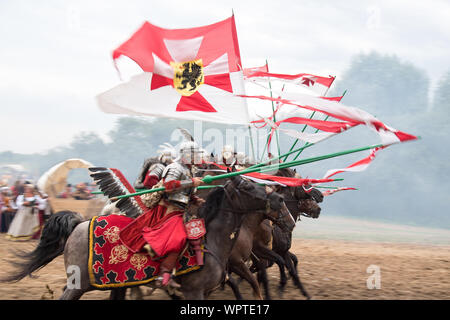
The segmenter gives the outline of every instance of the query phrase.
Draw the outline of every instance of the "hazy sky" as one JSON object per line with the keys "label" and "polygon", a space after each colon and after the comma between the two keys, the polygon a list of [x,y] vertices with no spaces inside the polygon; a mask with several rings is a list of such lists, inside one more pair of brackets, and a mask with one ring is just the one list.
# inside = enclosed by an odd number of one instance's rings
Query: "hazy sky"
{"label": "hazy sky", "polygon": [[355,54],[375,50],[384,54],[394,54],[428,72],[433,89],[438,79],[450,68],[450,3],[445,1],[290,1],[110,1],[19,1],[5,0],[0,2],[0,115],[3,137],[0,141],[0,152],[8,150],[24,153],[42,152],[67,143],[80,131],[94,131],[104,137],[113,126],[117,116],[103,113],[97,108],[94,96],[116,85],[120,81],[112,63],[111,51],[127,39],[146,20],[164,28],[186,28],[209,24],[228,18],[234,9],[243,67],[261,66],[268,58],[270,71],[284,73],[310,73],[327,76],[336,75],[338,81]]}

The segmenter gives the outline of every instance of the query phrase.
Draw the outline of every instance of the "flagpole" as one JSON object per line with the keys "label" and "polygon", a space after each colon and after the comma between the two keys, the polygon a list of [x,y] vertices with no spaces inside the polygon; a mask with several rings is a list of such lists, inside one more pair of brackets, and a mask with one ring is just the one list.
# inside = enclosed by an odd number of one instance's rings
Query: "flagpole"
{"label": "flagpole", "polygon": [[280,159],[281,158],[309,147],[313,145],[313,144],[305,146],[304,146],[288,152],[280,156],[273,158],[271,158],[263,162],[261,162],[259,163],[249,167],[248,169],[253,168],[260,167],[265,165],[271,162],[273,162]]}
{"label": "flagpole", "polygon": [[[289,151],[291,151],[296,145],[299,140],[298,138],[297,138],[291,147]],[[316,111],[313,111],[310,117],[308,118],[311,119],[312,119]],[[302,133],[304,132],[307,126],[306,124],[305,124],[301,132]],[[285,160],[287,159],[289,155],[286,155],[284,159],[283,160],[283,161],[287,161]]]}
{"label": "flagpole", "polygon": [[265,142],[264,148],[262,154],[260,158],[260,161],[261,163],[264,156],[264,152],[265,153],[267,146],[268,148],[268,144],[270,137],[270,130],[269,132],[266,143]]}
{"label": "flagpole", "polygon": [[[279,140],[278,131],[275,131],[276,138],[278,151],[278,156],[280,156],[280,149]],[[271,101],[273,114],[273,122],[276,123],[275,110],[273,101]],[[273,98],[272,91],[271,82],[269,77],[269,81],[270,97]],[[268,70],[269,70],[268,66],[268,62],[266,58],[267,71]],[[271,128],[271,130],[276,130],[273,128]],[[268,145],[268,140],[267,143]],[[269,136],[270,138],[270,135]]]}
{"label": "flagpole", "polygon": [[[269,131],[269,135],[268,135],[266,143],[263,150],[262,154],[260,158],[260,162],[262,162],[264,155],[265,152],[267,147],[268,147],[271,131]],[[283,91],[285,86],[283,83],[283,86],[281,90],[282,91]],[[273,120],[276,121],[275,116],[275,114],[273,114],[274,118]],[[277,159],[279,158],[278,156]],[[273,102],[272,103],[273,105]],[[278,107],[278,104],[277,105]],[[280,154],[280,151],[279,152]]]}
{"label": "flagpole", "polygon": [[251,127],[252,126],[248,125],[249,135],[251,147],[252,153],[252,158],[256,161],[254,145],[253,141],[253,137],[251,129]]}
{"label": "flagpole", "polygon": [[[337,77],[334,77],[332,83],[330,85],[326,90],[323,96],[325,97],[327,94],[329,90],[329,89],[334,82],[336,78]],[[297,138],[294,143],[291,147],[289,151],[291,151],[295,146],[299,140],[298,138]],[[305,124],[301,132],[302,133],[304,132],[308,125],[306,124]],[[315,114],[316,110],[315,112],[314,110],[309,118],[310,119],[312,119]],[[286,160],[288,156],[287,156],[282,160],[285,161],[287,161]],[[323,121],[326,121],[328,119],[328,115],[327,118]],[[295,157],[294,161],[296,159]],[[318,129],[316,132],[317,133]]]}

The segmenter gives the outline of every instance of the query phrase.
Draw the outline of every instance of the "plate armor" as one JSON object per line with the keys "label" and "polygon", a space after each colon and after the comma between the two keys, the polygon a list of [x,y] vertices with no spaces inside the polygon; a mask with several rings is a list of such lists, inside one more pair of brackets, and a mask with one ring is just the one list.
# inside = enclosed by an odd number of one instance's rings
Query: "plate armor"
{"label": "plate armor", "polygon": [[[190,169],[185,165],[179,162],[174,162],[165,168],[162,174],[162,179],[163,177],[165,183],[173,180],[183,181],[184,180],[192,180],[193,175]],[[165,194],[167,201],[185,210],[195,189],[196,188],[184,188],[170,193]]]}
{"label": "plate armor", "polygon": [[157,177],[159,181],[160,180],[162,176],[162,174],[166,166],[165,164],[160,162],[155,162],[158,161],[154,158],[150,158],[145,161],[137,178],[133,186],[136,189],[145,189],[144,182],[147,175],[153,175]]}

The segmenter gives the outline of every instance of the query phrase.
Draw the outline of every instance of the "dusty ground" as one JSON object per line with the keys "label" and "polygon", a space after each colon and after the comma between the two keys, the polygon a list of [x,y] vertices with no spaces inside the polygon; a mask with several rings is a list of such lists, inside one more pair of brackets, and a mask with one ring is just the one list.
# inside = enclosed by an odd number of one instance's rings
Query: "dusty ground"
{"label": "dusty ground", "polygon": [[[313,299],[450,299],[450,246],[413,245],[409,244],[355,242],[328,240],[308,240],[294,239],[292,250],[300,259],[299,272],[304,284]],[[0,299],[45,299],[52,298],[45,285],[54,291],[53,299],[59,298],[66,281],[62,255],[35,274],[39,276],[36,280],[27,278],[17,283],[9,284],[0,284]],[[36,241],[21,243],[7,241],[2,233],[0,237],[0,278],[13,269],[5,260],[12,257],[10,251],[15,249],[30,250],[36,245]],[[271,267],[269,273],[273,296],[278,299],[304,299],[298,289],[294,288],[290,280],[283,297],[279,296],[277,290],[279,275],[277,267]],[[372,275],[366,272],[369,265],[376,265],[380,267],[381,275],[381,288],[369,290],[366,283],[367,278]],[[234,299],[231,289],[227,288],[223,291],[219,289],[212,294],[211,299]],[[94,291],[85,294],[81,299],[107,299],[110,292]],[[144,299],[169,299],[164,292],[157,290],[152,296],[147,295],[149,289],[144,288]],[[240,287],[245,298],[252,299],[251,289],[243,282]]]}

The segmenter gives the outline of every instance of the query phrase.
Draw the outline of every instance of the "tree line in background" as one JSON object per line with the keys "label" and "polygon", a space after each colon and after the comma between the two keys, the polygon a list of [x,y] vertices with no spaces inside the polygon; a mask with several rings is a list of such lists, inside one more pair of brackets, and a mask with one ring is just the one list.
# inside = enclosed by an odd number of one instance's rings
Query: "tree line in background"
{"label": "tree line in background", "polygon": [[[339,176],[345,179],[345,185],[357,187],[360,191],[345,191],[326,198],[323,204],[323,214],[335,214],[415,225],[445,227],[450,229],[450,217],[447,212],[448,168],[449,151],[445,143],[450,132],[450,71],[442,70],[443,75],[434,91],[430,93],[430,81],[426,73],[409,63],[403,62],[397,57],[373,53],[356,55],[341,79],[337,79],[329,96],[337,96],[348,90],[342,102],[347,105],[360,107],[397,129],[420,136],[422,140],[402,145],[396,145],[382,151],[369,168],[361,173],[346,173]],[[81,158],[99,166],[119,168],[130,181],[134,181],[145,158],[156,154],[159,145],[169,141],[171,133],[179,126],[193,131],[193,122],[167,119],[146,119],[130,117],[123,117],[118,119],[113,129],[109,133],[110,142],[105,142],[95,133],[83,132],[76,136],[69,145],[53,149],[44,154],[19,154],[7,151],[0,153],[0,163],[20,163],[38,176],[57,163],[70,158]],[[303,157],[323,154],[351,147],[369,145],[363,141],[357,141],[354,136],[345,133],[305,150]],[[319,162],[313,167],[298,168],[301,175],[319,179],[327,169],[343,167],[353,162],[341,160],[329,163]],[[224,131],[231,126],[203,122],[203,130],[214,128]],[[293,140],[281,135],[281,152],[288,150]],[[358,133],[361,139],[369,137],[367,133]]]}

